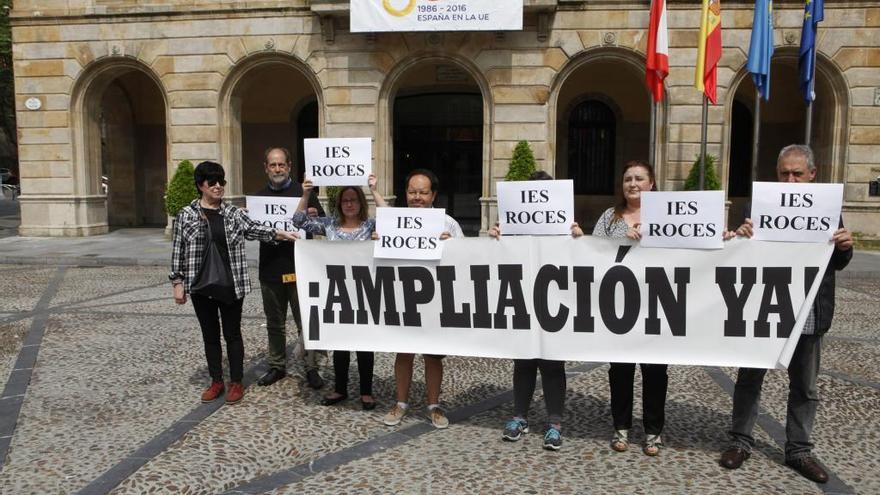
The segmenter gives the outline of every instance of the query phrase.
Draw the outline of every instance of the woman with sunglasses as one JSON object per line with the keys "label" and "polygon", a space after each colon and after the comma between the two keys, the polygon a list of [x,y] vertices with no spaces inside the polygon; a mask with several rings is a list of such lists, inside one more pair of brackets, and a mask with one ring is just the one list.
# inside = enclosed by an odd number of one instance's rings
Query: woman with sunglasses
{"label": "woman with sunglasses", "polygon": [[[361,187],[353,186],[344,186],[338,191],[335,201],[335,217],[309,217],[306,212],[313,187],[311,180],[305,180],[303,184],[303,194],[292,220],[295,226],[311,234],[324,235],[330,241],[359,241],[370,240],[375,228],[375,220],[368,217],[368,205]],[[323,398],[322,404],[326,406],[334,405],[348,399],[348,384],[350,357],[350,351],[336,350],[333,354],[335,381],[334,391]],[[362,409],[373,410],[376,404],[372,394],[372,386],[374,359],[374,352],[356,351],[360,382],[360,394]],[[377,179],[372,173],[367,181],[376,205],[380,207],[388,206],[377,190]]]}
{"label": "woman with sunglasses", "polygon": [[[245,253],[245,240],[278,241],[294,241],[298,237],[294,233],[275,230],[250,219],[242,209],[222,201],[226,182],[223,167],[215,162],[204,161],[195,168],[194,180],[200,196],[177,214],[173,232],[171,280],[176,304],[185,304],[189,293],[201,328],[208,368],[212,383],[201,395],[202,402],[211,402],[226,392],[226,404],[240,403],[244,393],[242,384],[244,352],[241,330],[241,322],[243,298],[251,289]],[[232,282],[230,286],[216,285],[210,290],[201,286],[208,275],[201,270],[206,259],[215,251]],[[228,389],[223,383],[221,329],[226,345],[230,377]]]}

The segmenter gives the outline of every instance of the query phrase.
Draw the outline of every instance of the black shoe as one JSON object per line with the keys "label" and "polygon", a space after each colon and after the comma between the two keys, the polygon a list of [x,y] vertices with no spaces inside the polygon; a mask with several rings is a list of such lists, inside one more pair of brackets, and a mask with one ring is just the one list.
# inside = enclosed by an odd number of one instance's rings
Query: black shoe
{"label": "black shoe", "polygon": [[340,396],[332,397],[328,396],[324,397],[322,401],[322,405],[327,406],[331,406],[341,402],[347,399],[347,395],[338,395]]}
{"label": "black shoe", "polygon": [[317,370],[313,369],[307,371],[306,375],[308,386],[314,389],[319,389],[323,387],[325,383],[323,379],[320,375]]}
{"label": "black shoe", "polygon": [[730,447],[722,453],[719,465],[728,469],[738,469],[743,463],[746,460],[750,457],[750,453],[744,449],[739,447]]}
{"label": "black shoe", "polygon": [[376,408],[376,404],[375,400],[370,402],[365,401],[361,398],[362,409],[368,411],[373,410]]}
{"label": "black shoe", "polygon": [[814,458],[810,457],[802,457],[804,458],[786,460],[785,464],[792,468],[806,478],[817,483],[826,483],[828,480],[828,474]]}
{"label": "black shoe", "polygon": [[257,384],[260,386],[267,386],[271,385],[280,380],[286,376],[286,370],[279,368],[270,368],[263,376],[258,379]]}

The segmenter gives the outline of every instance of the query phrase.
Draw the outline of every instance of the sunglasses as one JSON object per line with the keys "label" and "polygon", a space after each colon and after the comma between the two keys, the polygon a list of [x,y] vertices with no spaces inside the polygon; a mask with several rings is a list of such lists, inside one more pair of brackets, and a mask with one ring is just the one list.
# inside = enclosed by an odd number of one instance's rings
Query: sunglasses
{"label": "sunglasses", "polygon": [[205,180],[205,184],[206,183],[208,187],[213,187],[218,184],[222,187],[225,187],[226,183],[226,180],[222,178],[210,178]]}

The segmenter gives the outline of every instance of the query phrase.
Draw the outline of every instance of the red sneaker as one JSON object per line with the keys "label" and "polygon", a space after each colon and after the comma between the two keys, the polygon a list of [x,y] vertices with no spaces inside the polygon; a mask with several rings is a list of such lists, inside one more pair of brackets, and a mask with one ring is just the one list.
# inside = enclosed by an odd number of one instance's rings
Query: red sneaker
{"label": "red sneaker", "polygon": [[229,385],[229,389],[226,395],[226,404],[228,405],[237,403],[241,401],[244,394],[243,385],[239,382],[231,382]]}
{"label": "red sneaker", "polygon": [[201,401],[204,403],[211,402],[215,400],[224,393],[224,382],[212,382],[208,388],[204,390],[201,396]]}

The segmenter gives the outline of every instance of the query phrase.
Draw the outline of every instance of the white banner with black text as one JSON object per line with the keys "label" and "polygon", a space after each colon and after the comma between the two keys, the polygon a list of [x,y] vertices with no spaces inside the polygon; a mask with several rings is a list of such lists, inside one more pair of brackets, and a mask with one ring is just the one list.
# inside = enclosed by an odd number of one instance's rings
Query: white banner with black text
{"label": "white banner with black text", "polygon": [[472,238],[446,240],[441,261],[375,260],[372,242],[298,241],[296,252],[298,288],[306,348],[440,354],[505,358],[541,358],[557,360],[786,368],[833,250],[833,244],[797,244],[734,239],[718,250],[644,248],[624,240],[590,237],[541,237],[521,236],[500,239]]}

